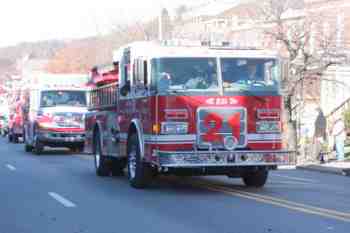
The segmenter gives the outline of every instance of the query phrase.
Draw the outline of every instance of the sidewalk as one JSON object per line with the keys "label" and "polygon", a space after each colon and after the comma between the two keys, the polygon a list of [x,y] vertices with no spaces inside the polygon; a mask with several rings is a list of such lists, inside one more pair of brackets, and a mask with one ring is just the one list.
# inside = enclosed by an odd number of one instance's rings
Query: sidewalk
{"label": "sidewalk", "polygon": [[339,175],[350,176],[350,160],[346,160],[343,162],[335,162],[337,161],[328,162],[324,164],[310,164],[300,165],[296,166],[297,169],[308,170],[312,171],[316,171],[326,173],[337,174]]}

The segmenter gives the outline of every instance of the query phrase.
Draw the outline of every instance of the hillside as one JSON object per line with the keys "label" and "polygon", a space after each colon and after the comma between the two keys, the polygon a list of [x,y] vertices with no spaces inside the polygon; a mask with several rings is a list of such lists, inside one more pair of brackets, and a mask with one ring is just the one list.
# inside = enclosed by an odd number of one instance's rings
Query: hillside
{"label": "hillside", "polygon": [[33,42],[29,42],[21,43],[15,46],[6,47],[0,48],[0,83],[6,76],[6,74],[15,72],[15,66],[16,60],[26,55],[30,56],[30,58],[45,59],[49,59],[53,57],[58,50],[64,48],[68,42],[56,40],[51,40],[49,41]]}

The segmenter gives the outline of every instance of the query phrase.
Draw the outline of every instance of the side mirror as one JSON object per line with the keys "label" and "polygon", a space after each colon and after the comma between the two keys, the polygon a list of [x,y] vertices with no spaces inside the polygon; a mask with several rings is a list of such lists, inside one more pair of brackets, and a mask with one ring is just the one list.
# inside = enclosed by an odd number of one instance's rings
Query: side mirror
{"label": "side mirror", "polygon": [[126,96],[130,91],[131,88],[130,81],[127,81],[121,89],[120,92],[122,96]]}

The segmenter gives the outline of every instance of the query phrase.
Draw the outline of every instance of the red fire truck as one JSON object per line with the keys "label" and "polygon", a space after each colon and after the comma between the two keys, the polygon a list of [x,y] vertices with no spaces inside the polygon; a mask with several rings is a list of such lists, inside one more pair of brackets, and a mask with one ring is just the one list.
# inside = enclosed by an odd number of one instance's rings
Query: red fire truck
{"label": "red fire truck", "polygon": [[36,85],[31,85],[26,91],[25,100],[22,107],[24,115],[24,148],[26,152],[32,152],[38,155],[42,154],[46,146],[53,147],[66,147],[72,150],[79,151],[83,151],[85,133],[84,124],[84,116],[87,111],[87,96],[88,88],[84,87],[87,81],[87,76],[79,74],[40,74],[33,77],[39,80]]}
{"label": "red fire truck", "polygon": [[10,109],[9,122],[9,127],[8,138],[9,142],[18,143],[20,138],[23,136],[23,117],[21,107],[22,103],[20,99],[20,97],[19,97],[15,99]]}
{"label": "red fire truck", "polygon": [[103,83],[92,90],[90,110],[85,119],[86,128],[85,151],[94,155],[97,175],[102,176],[123,174],[123,168],[127,167],[129,183],[136,188],[144,188],[156,174],[195,175],[226,175],[230,177],[241,177],[247,186],[262,187],[267,180],[269,170],[276,169],[278,165],[289,164],[291,153],[282,149],[282,100],[280,88],[283,62],[276,53],[263,50],[245,49],[237,49],[218,47],[163,46],[154,42],[137,42],[121,48],[114,54],[114,65],[108,69],[93,69],[92,78]]}

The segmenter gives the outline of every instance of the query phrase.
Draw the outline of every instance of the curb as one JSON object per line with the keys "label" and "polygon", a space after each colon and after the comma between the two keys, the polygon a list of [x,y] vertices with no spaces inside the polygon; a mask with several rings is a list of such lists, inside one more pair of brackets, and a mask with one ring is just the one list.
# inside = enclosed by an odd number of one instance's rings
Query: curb
{"label": "curb", "polygon": [[277,167],[277,170],[295,170],[297,167],[294,165],[281,165]]}
{"label": "curb", "polygon": [[295,168],[302,170],[312,171],[316,171],[318,172],[332,174],[346,176],[350,176],[350,169],[344,169],[332,167],[327,167],[316,165],[307,165],[305,166],[298,166]]}

